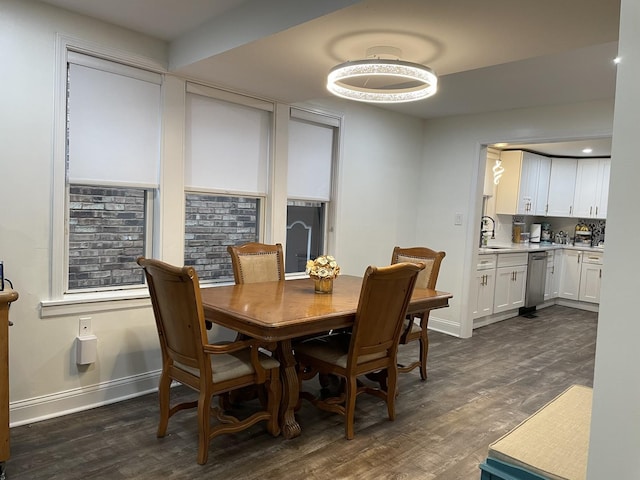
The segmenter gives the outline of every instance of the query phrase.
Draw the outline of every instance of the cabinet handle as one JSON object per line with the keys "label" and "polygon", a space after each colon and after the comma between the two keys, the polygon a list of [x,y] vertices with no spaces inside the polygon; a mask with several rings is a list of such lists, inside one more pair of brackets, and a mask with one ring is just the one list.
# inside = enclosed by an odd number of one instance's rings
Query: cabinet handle
{"label": "cabinet handle", "polygon": [[599,277],[601,280],[602,276],[602,269],[599,269]]}
{"label": "cabinet handle", "polygon": [[590,216],[592,216],[593,205],[592,207],[591,205],[590,210]]}
{"label": "cabinet handle", "polygon": [[597,217],[598,214],[598,206],[595,207],[595,213]]}
{"label": "cabinet handle", "polygon": [[570,205],[569,209],[569,213],[571,216],[572,212],[572,205]]}

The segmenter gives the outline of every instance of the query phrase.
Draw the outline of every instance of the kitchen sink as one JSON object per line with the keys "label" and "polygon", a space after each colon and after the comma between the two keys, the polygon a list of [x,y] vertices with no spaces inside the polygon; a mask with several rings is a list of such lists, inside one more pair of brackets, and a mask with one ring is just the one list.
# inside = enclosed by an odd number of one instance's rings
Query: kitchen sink
{"label": "kitchen sink", "polygon": [[497,246],[484,246],[479,248],[486,250],[507,250],[512,248],[513,247]]}

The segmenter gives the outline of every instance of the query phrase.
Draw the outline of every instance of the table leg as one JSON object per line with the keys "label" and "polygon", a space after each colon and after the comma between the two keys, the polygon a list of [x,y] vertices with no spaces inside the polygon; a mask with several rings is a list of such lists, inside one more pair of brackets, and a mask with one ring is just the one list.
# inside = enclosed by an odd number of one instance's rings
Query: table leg
{"label": "table leg", "polygon": [[290,339],[279,342],[277,353],[281,367],[280,371],[281,375],[283,392],[279,416],[280,424],[283,436],[288,439],[294,438],[300,435],[301,431],[301,427],[295,419],[294,410],[297,404],[299,396],[299,387],[295,360]]}

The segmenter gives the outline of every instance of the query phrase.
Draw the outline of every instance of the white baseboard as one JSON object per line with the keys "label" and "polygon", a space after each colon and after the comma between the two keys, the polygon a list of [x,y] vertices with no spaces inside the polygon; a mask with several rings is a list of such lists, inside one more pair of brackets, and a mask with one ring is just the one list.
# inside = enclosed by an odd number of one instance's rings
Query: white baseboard
{"label": "white baseboard", "polygon": [[431,330],[457,337],[460,337],[460,333],[461,327],[459,323],[444,319],[433,316],[433,312],[432,311],[430,317],[429,315],[428,329]]}
{"label": "white baseboard", "polygon": [[20,401],[10,402],[10,427],[19,426],[94,408],[125,400],[156,391],[158,386],[161,371],[157,370],[138,375],[105,382],[98,384]]}

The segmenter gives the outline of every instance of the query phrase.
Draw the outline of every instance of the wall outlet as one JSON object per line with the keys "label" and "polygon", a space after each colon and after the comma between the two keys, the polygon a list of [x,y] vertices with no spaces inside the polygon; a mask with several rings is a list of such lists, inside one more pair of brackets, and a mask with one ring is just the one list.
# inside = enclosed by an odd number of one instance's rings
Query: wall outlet
{"label": "wall outlet", "polygon": [[80,317],[79,320],[79,335],[80,337],[85,336],[92,335],[91,321],[91,317]]}
{"label": "wall outlet", "polygon": [[455,213],[454,218],[454,225],[462,225],[463,221],[463,217],[462,213]]}

